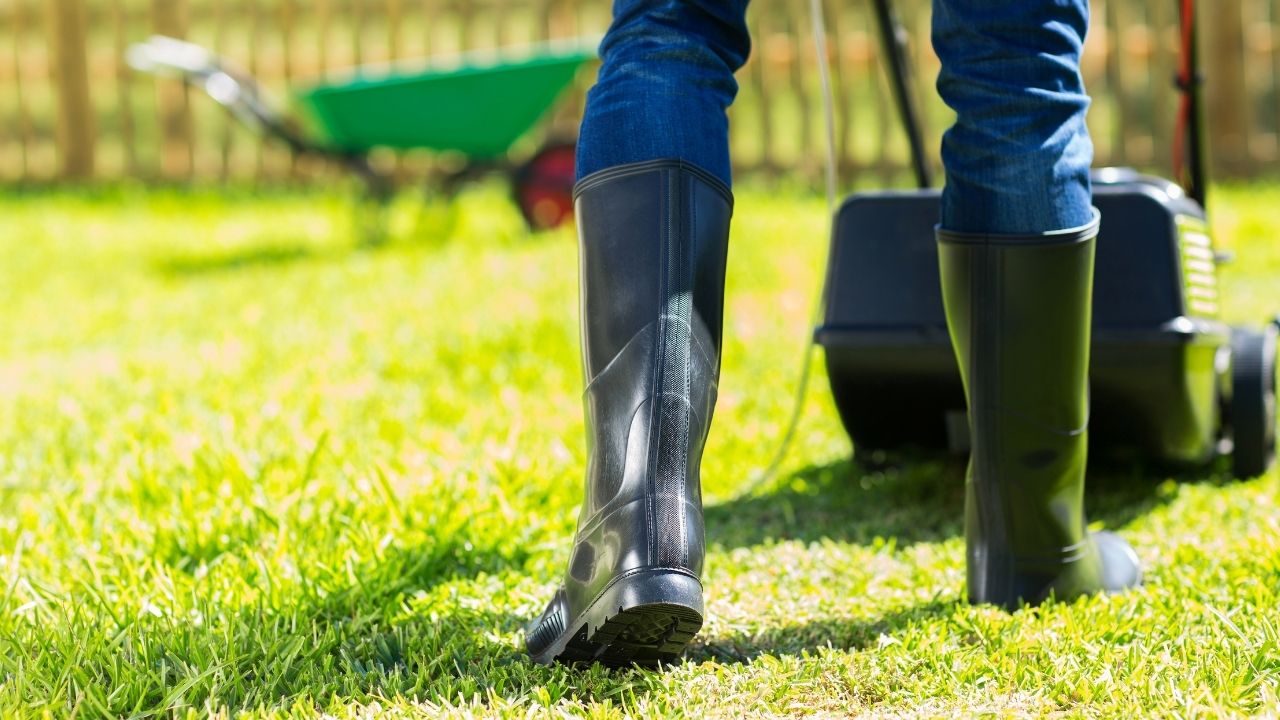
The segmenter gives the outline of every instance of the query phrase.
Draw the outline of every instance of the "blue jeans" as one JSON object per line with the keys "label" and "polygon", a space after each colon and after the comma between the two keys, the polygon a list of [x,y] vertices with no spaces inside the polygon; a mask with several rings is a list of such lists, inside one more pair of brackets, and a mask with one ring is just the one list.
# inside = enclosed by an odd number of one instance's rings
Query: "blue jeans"
{"label": "blue jeans", "polygon": [[[1089,103],[1078,69],[1089,13],[1087,0],[933,0],[933,42],[943,66],[936,85],[944,101],[958,114],[956,124],[943,136],[942,157],[946,172],[940,223],[945,229],[963,232],[1034,233],[1080,226],[1091,221],[1089,171],[1093,150],[1084,120]],[[578,177],[615,165],[659,158],[678,158],[702,167],[731,184],[726,111],[738,91],[733,75],[750,53],[750,40],[745,22],[746,0],[614,0],[614,20],[601,45],[602,67],[588,98],[578,146]]]}

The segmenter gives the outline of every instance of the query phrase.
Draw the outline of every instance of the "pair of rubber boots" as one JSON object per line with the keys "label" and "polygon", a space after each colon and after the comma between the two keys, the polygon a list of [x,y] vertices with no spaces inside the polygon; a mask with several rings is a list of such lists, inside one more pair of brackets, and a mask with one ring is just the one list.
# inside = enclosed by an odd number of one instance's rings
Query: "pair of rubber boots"
{"label": "pair of rubber boots", "polygon": [[[699,464],[714,409],[720,360],[725,264],[733,196],[719,179],[685,162],[661,160],[609,168],[582,179],[574,190],[581,259],[580,289],[586,421],[589,449],[585,497],[566,578],[545,610],[526,630],[527,649],[534,660],[647,666],[675,660],[702,625],[704,610],[700,577],[704,554]],[[1087,412],[1087,375],[1095,221],[1082,228],[1038,236],[967,235],[938,231],[938,247],[947,318],[968,398],[973,442],[966,491],[968,599],[1009,608],[1131,586],[1140,581],[1136,555],[1117,535],[1087,532],[1083,508]]]}

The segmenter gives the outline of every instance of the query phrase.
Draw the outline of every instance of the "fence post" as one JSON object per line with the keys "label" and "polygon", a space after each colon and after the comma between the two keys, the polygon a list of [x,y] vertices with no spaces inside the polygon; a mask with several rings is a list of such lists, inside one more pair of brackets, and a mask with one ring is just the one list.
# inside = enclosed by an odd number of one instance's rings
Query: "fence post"
{"label": "fence post", "polygon": [[136,142],[131,92],[131,72],[124,59],[129,37],[129,11],[122,0],[112,0],[112,15],[114,27],[114,53],[117,111],[117,117],[120,127],[120,136],[123,158],[123,170],[126,176],[136,177],[139,170],[136,149]]}
{"label": "fence post", "polygon": [[1205,25],[1205,94],[1210,147],[1208,155],[1216,174],[1232,175],[1250,171],[1251,164],[1248,149],[1248,97],[1244,69],[1244,34],[1242,5],[1240,0],[1225,0],[1202,9],[1199,18]]}
{"label": "fence post", "polygon": [[1130,118],[1126,105],[1125,66],[1127,59],[1123,42],[1124,27],[1121,18],[1120,2],[1116,0],[1108,0],[1105,4],[1106,67],[1105,71],[1107,87],[1112,112],[1110,126],[1106,143],[1107,147],[1105,164],[1130,165],[1130,154],[1126,142],[1129,126]]}
{"label": "fence post", "polygon": [[12,60],[12,68],[14,80],[14,96],[17,125],[16,139],[18,144],[20,161],[18,178],[25,181],[31,177],[30,158],[32,142],[31,120],[24,88],[25,82],[22,71],[25,45],[25,32],[26,19],[22,0],[15,0],[12,4],[11,26]]}
{"label": "fence post", "polygon": [[95,139],[93,108],[90,97],[86,47],[86,11],[83,0],[49,0],[50,28],[58,101],[57,138],[62,178],[71,180],[90,179],[94,170]]}
{"label": "fence post", "polygon": [[[187,87],[183,82],[167,81],[159,84],[157,88],[162,138],[161,155],[161,171],[163,176],[190,178],[193,172],[194,159],[193,132]],[[152,4],[153,25],[158,34],[179,38],[186,37],[186,20],[183,0],[154,0]]]}

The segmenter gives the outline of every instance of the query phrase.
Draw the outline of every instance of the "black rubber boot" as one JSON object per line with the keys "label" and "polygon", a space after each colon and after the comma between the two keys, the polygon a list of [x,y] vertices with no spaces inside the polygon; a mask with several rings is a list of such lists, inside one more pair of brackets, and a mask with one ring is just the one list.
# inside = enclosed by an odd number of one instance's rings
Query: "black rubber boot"
{"label": "black rubber boot", "polygon": [[732,196],[720,180],[693,166],[669,159],[615,167],[591,174],[574,187],[580,243],[581,340],[586,381],[585,404],[589,454],[585,497],[565,582],[525,635],[529,654],[539,663],[593,661],[609,665],[650,665],[675,660],[701,626],[703,617],[701,575],[704,547],[699,465],[715,402],[719,365],[725,265]]}
{"label": "black rubber boot", "polygon": [[1087,532],[1083,503],[1087,451],[1088,377],[1094,248],[1099,225],[1096,211],[1094,221],[1083,227],[1035,236],[983,235],[938,231],[940,270],[947,321],[967,394],[972,448],[966,490],[967,591],[971,602],[995,604],[1011,610],[1025,603],[1038,604],[1052,595],[1060,600],[1098,591],[1117,592],[1141,582],[1136,554],[1119,535]]}

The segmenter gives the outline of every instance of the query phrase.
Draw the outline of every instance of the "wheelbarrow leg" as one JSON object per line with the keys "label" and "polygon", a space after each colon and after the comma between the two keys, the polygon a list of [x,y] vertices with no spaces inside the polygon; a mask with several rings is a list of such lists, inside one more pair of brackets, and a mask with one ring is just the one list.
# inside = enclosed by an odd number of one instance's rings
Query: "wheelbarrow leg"
{"label": "wheelbarrow leg", "polygon": [[374,247],[384,244],[388,238],[387,215],[388,208],[393,192],[393,184],[391,178],[373,167],[367,154],[363,153],[340,154],[337,158],[347,169],[360,178],[363,185],[362,197],[358,200],[355,212],[355,223],[361,245],[365,247]]}

